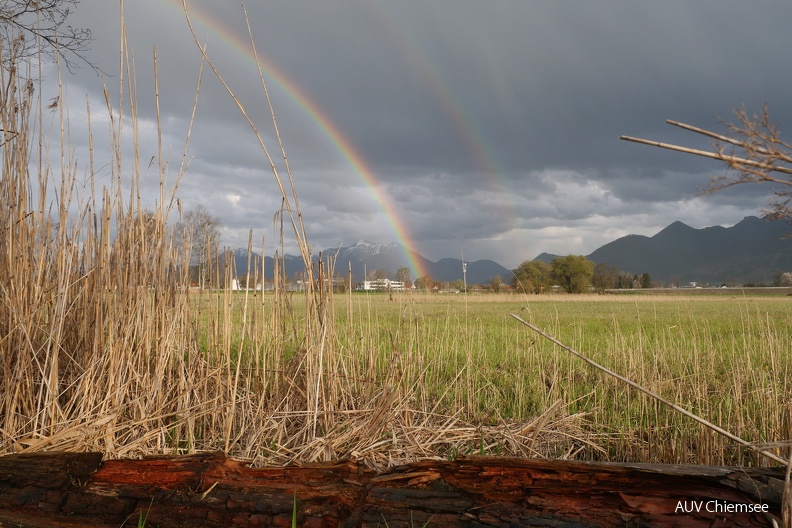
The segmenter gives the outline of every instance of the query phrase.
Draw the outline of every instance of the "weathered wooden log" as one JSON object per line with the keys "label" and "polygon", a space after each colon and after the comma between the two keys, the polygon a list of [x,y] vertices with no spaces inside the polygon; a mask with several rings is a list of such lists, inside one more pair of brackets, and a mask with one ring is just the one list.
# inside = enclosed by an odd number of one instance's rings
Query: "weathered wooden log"
{"label": "weathered wooden log", "polygon": [[782,469],[595,463],[490,457],[473,457],[450,461],[426,460],[378,474],[353,461],[255,469],[217,453],[103,462],[98,453],[40,453],[0,456],[0,527],[136,527],[141,514],[147,517],[146,527],[290,526],[296,496],[298,525],[311,527],[364,526],[460,526],[472,527],[541,526],[772,526],[772,518],[780,517],[784,473]]}

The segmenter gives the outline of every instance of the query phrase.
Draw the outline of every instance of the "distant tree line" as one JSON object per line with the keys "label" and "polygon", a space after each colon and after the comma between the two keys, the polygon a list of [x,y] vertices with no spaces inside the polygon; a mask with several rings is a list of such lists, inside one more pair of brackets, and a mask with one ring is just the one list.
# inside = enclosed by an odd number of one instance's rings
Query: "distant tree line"
{"label": "distant tree line", "polygon": [[570,255],[563,257],[556,257],[549,263],[538,260],[524,261],[517,269],[513,270],[512,286],[518,291],[529,293],[543,293],[556,289],[569,293],[580,293],[613,289],[652,288],[651,276],[647,273],[636,275],[624,272],[612,265],[605,263],[595,263],[580,255]]}

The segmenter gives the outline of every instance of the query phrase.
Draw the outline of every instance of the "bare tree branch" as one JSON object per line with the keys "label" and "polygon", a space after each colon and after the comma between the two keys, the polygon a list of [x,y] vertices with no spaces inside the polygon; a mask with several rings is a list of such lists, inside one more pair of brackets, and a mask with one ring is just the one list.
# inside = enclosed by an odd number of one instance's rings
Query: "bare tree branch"
{"label": "bare tree branch", "polygon": [[69,71],[73,71],[79,61],[88,65],[93,69],[97,69],[85,56],[93,37],[88,28],[76,28],[66,23],[71,11],[78,4],[78,0],[1,0],[0,5],[0,41],[2,45],[2,61],[6,66],[11,56],[23,59],[30,58],[41,53],[53,59],[60,59]]}
{"label": "bare tree branch", "polygon": [[792,174],[792,145],[782,140],[777,126],[770,121],[767,105],[765,105],[761,114],[750,116],[744,108],[735,112],[738,122],[727,124],[732,137],[738,141],[728,144],[721,141],[715,144],[718,153],[737,153],[742,158],[761,163],[761,167],[753,163],[743,163],[738,159],[726,160],[730,172],[712,179],[710,187],[706,192],[711,193],[731,186],[746,183],[768,183],[775,184],[772,190],[775,197],[769,201],[770,209],[762,211],[764,216],[771,219],[786,219],[792,222],[792,210],[789,206],[792,195],[792,177],[777,177],[775,173]]}
{"label": "bare tree branch", "polygon": [[716,176],[711,179],[709,188],[704,191],[707,195],[737,185],[749,183],[768,183],[773,185],[772,192],[773,197],[769,201],[770,208],[762,211],[763,217],[774,220],[785,219],[792,224],[792,208],[789,204],[792,200],[792,145],[782,140],[777,126],[770,121],[768,110],[766,104],[761,115],[749,115],[745,108],[735,111],[737,123],[725,123],[730,135],[720,134],[668,119],[669,124],[715,139],[714,152],[700,150],[621,135],[620,139],[640,143],[720,160],[726,164],[728,170],[726,174]]}

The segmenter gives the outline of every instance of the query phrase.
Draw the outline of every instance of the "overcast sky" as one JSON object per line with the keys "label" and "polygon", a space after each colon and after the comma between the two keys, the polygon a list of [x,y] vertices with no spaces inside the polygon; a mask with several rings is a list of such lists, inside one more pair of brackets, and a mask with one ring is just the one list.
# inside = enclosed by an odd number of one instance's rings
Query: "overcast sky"
{"label": "overcast sky", "polygon": [[[627,233],[651,235],[678,219],[694,227],[731,225],[764,207],[771,189],[743,187],[712,196],[698,196],[711,176],[724,172],[719,162],[618,140],[622,134],[705,148],[707,140],[664,123],[669,118],[720,132],[737,107],[760,113],[765,102],[782,133],[792,125],[792,34],[790,1],[668,0],[661,2],[412,0],[302,0],[298,2],[253,1],[246,7],[314,250],[367,240],[385,243],[408,237],[414,249],[432,260],[464,254],[467,261],[489,257],[510,268],[543,252],[585,254]],[[271,171],[252,131],[212,73],[205,69],[189,151],[192,162],[177,191],[186,209],[202,203],[223,222],[223,246],[246,247],[250,228],[258,248],[264,236],[269,256],[276,250],[273,217],[282,202]],[[143,166],[156,154],[152,49],[157,48],[164,143],[175,177],[191,111],[200,60],[178,0],[125,1],[126,30],[135,61]],[[262,133],[273,157],[280,158],[251,52],[240,2],[188,0],[197,31],[209,54]],[[104,78],[114,99],[118,93],[119,7],[113,0],[81,0],[69,22],[92,29],[95,39],[87,57],[110,76]],[[101,78],[85,66],[66,79],[73,141],[79,156],[88,138],[80,129],[88,95],[95,119],[96,165],[102,183],[110,157],[97,128],[104,126]],[[156,171],[145,169],[143,201],[152,207],[159,193]]]}

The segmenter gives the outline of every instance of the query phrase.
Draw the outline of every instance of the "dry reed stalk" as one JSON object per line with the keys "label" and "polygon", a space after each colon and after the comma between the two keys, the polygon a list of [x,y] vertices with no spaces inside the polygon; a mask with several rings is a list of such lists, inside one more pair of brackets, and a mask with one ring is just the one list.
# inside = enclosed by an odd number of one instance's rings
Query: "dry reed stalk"
{"label": "dry reed stalk", "polygon": [[782,501],[782,522],[783,528],[792,528],[792,456],[791,454],[787,464],[785,476],[785,482]]}

